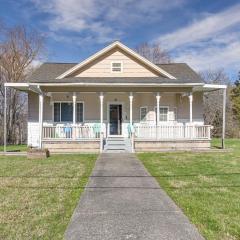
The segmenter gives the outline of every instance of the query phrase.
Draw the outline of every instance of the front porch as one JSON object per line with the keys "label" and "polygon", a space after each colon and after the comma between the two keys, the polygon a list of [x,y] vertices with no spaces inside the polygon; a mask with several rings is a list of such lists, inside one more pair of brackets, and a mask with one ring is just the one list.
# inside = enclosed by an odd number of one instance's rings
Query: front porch
{"label": "front porch", "polygon": [[[126,139],[130,139],[132,152],[144,149],[145,152],[154,145],[154,149],[163,148],[175,149],[182,148],[205,148],[210,147],[211,131],[211,126],[204,124],[202,113],[202,93],[196,92],[168,92],[105,92],[48,92],[43,95],[29,94],[29,98],[31,102],[35,102],[37,97],[39,101],[39,121],[28,121],[28,144],[36,148],[40,146],[59,151],[66,149],[73,151],[100,152],[104,150],[104,147],[109,137],[121,137]],[[33,120],[37,118],[32,114],[28,119]]]}
{"label": "front porch", "polygon": [[117,137],[129,140],[131,147],[131,152],[144,151],[159,151],[163,149],[193,149],[210,148],[211,132],[211,126],[204,124],[203,113],[203,91],[221,90],[221,87],[212,85],[191,87],[182,86],[142,87],[115,87],[117,86],[100,87],[78,86],[74,87],[69,85],[60,87],[44,85],[42,86],[25,84],[17,87],[21,90],[28,91],[28,103],[29,107],[28,122],[28,147],[47,148],[53,152],[100,152],[104,151],[110,137]]}

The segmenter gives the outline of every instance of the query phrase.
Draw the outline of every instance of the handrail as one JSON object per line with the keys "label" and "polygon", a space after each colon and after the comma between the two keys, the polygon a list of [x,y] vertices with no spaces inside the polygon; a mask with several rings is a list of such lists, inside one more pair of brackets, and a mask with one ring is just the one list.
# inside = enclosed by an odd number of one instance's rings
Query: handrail
{"label": "handrail", "polygon": [[187,139],[211,139],[211,132],[212,126],[210,125],[191,125],[187,126],[163,125],[158,126],[144,125],[137,125],[139,126],[134,126],[135,130],[135,139],[145,139],[166,140]]}
{"label": "handrail", "polygon": [[43,126],[43,139],[46,140],[70,140],[89,139],[99,139],[100,137],[100,128],[98,128],[95,126],[77,126],[71,125],[73,126]]}

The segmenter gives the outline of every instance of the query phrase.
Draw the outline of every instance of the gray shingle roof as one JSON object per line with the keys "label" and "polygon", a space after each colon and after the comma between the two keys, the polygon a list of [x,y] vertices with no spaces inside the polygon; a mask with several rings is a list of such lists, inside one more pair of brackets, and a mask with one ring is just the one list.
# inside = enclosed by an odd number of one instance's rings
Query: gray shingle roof
{"label": "gray shingle roof", "polygon": [[157,65],[178,79],[171,79],[164,77],[104,77],[106,78],[100,77],[75,77],[60,79],[56,79],[59,75],[63,73],[77,64],[78,63],[44,63],[26,80],[27,82],[44,83],[78,83],[76,82],[83,83],[101,83],[99,82],[108,83],[151,83],[203,83],[203,81],[197,73],[190,68],[187,64],[183,63],[158,64]]}

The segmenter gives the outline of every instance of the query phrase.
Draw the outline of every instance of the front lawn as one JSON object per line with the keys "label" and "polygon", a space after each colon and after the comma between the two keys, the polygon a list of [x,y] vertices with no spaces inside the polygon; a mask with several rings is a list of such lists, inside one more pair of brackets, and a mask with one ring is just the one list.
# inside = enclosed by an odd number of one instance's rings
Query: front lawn
{"label": "front lawn", "polygon": [[74,209],[77,203],[94,165],[97,156],[92,154],[85,155],[55,155],[43,160],[27,160],[26,157],[7,156],[0,156],[0,239],[63,239],[64,232],[68,224]]}
{"label": "front lawn", "polygon": [[[7,151],[18,152],[27,151],[27,145],[25,144],[21,144],[19,145],[7,145]],[[0,145],[0,152],[3,151],[4,151],[4,146],[2,145]]]}
{"label": "front lawn", "polygon": [[[240,239],[240,140],[230,139],[226,141],[226,146],[234,150],[224,153],[223,152],[207,153],[176,152],[166,153],[144,153],[138,154],[139,159],[141,160],[152,176],[156,178],[160,185],[183,210],[190,220],[195,224],[206,239]],[[221,143],[214,140],[213,145],[218,145]]]}

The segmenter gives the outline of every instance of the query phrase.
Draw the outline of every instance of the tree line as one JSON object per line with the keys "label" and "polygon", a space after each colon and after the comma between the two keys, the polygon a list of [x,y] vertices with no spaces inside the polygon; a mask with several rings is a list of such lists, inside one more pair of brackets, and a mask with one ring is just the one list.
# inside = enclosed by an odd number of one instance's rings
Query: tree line
{"label": "tree line", "polygon": [[[5,93],[4,88],[4,83],[12,83],[25,82],[29,74],[31,74],[34,69],[33,64],[36,59],[38,59],[43,52],[44,42],[44,38],[37,32],[33,30],[28,30],[23,26],[15,26],[10,28],[2,23],[0,25],[0,96],[0,144],[3,144],[4,114],[4,97]],[[7,142],[11,144],[18,144],[25,143],[27,139],[27,95],[24,93],[11,88],[9,88],[6,93],[7,103],[7,119],[6,123],[7,127]]]}
{"label": "tree line", "polygon": [[[4,94],[4,83],[9,82],[25,82],[27,78],[35,68],[33,63],[44,55],[45,51],[45,44],[44,37],[37,31],[27,29],[23,26],[7,27],[1,23],[0,26],[0,110],[0,145],[3,144]],[[228,137],[240,137],[240,77],[233,82],[222,68],[215,70],[209,70],[199,73],[202,78],[206,83],[221,84],[228,84],[227,94],[226,123],[226,133]],[[8,89],[7,94],[7,143],[14,144],[26,143],[27,139],[27,120],[28,116],[27,107],[27,94],[13,89]],[[205,124],[214,125],[213,136],[221,136],[222,118],[222,91],[217,91],[204,94],[204,114]],[[171,63],[173,61],[169,53],[158,44],[154,44],[142,43],[135,48],[137,52],[154,63]]]}

